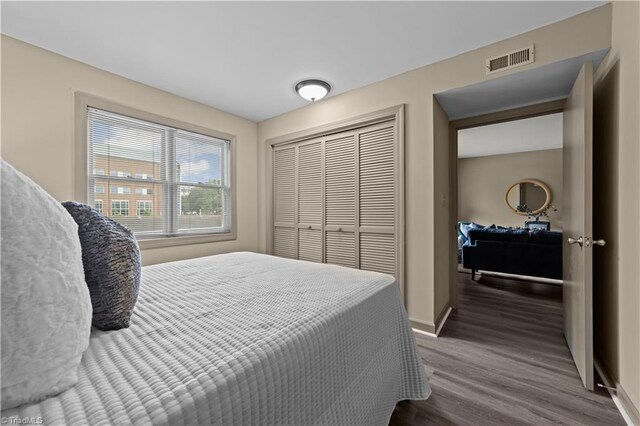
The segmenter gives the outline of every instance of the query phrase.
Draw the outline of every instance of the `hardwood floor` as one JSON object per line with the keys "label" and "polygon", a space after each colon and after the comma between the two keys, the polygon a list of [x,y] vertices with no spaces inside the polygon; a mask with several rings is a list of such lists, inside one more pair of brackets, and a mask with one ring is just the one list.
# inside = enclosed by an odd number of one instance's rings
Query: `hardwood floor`
{"label": "hardwood floor", "polygon": [[398,404],[390,421],[390,425],[491,425],[552,424],[623,425],[624,421],[606,391],[588,392],[582,385],[563,336],[562,307],[562,288],[558,286],[482,276],[477,282],[471,281],[468,274],[458,273],[458,309],[453,311],[438,338],[417,334],[418,346],[429,376],[433,393],[427,401],[405,401]]}

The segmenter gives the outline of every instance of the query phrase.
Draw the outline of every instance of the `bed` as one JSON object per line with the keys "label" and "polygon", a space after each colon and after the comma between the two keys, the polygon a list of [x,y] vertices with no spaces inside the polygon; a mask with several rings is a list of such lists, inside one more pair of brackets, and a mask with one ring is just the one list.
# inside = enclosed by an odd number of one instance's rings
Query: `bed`
{"label": "bed", "polygon": [[387,275],[244,252],[227,254],[143,267],[141,290],[130,328],[106,332],[93,329],[89,349],[83,354],[78,385],[55,397],[2,412],[2,417],[41,418],[45,424],[265,424],[387,424],[396,403],[401,400],[428,398],[430,390],[396,282]]}

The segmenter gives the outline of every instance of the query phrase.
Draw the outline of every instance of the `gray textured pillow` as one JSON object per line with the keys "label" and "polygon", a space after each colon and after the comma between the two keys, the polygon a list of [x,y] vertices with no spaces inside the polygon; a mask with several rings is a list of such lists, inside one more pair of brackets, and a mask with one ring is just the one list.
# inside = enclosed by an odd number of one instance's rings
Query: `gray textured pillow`
{"label": "gray textured pillow", "polygon": [[92,326],[102,330],[115,330],[128,327],[138,295],[141,272],[140,252],[135,238],[130,230],[121,224],[104,216],[90,206],[74,202],[64,202],[63,205],[78,224],[78,232],[82,249],[82,258],[86,282],[89,288],[93,310]]}

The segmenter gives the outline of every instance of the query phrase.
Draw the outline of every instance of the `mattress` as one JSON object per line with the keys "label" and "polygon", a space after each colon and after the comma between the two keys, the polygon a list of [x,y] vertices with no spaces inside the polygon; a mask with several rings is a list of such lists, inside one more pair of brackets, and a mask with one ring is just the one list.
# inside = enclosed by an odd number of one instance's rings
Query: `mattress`
{"label": "mattress", "polygon": [[79,368],[79,382],[75,387],[55,397],[1,412],[2,417],[41,418],[44,424],[235,424],[240,425],[387,424],[397,400],[428,398],[430,390],[397,285],[391,276],[327,265],[285,259],[252,253],[227,254],[144,267],[140,293],[130,328],[116,331],[92,330],[91,341]]}

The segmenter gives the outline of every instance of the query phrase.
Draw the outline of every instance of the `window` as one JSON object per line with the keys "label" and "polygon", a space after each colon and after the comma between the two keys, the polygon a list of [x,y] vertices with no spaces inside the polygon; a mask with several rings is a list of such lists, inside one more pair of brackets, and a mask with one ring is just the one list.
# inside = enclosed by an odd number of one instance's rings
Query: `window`
{"label": "window", "polygon": [[131,194],[131,188],[127,186],[112,186],[111,189],[111,193],[114,194]]}
{"label": "window", "polygon": [[151,216],[152,214],[152,202],[150,201],[137,201],[137,215],[140,216]]}
{"label": "window", "polygon": [[94,174],[100,176],[104,176],[105,174],[105,173],[104,169],[94,169]]}
{"label": "window", "polygon": [[94,204],[94,208],[100,213],[103,213],[103,201],[101,200],[95,200]]}
{"label": "window", "polygon": [[129,201],[125,200],[113,200],[111,203],[111,215],[114,217],[124,216],[128,216],[129,214]]}
{"label": "window", "polygon": [[104,194],[105,192],[105,190],[104,185],[95,185],[95,193],[98,194]]}
{"label": "window", "polygon": [[[152,122],[89,106],[89,102],[82,104],[86,111],[88,167],[88,193],[89,203],[94,202],[96,193],[95,184],[97,179],[109,185],[111,196],[118,195],[119,200],[111,200],[110,216],[129,227],[139,239],[166,237],[178,237],[210,235],[209,240],[236,238],[232,229],[232,203],[231,170],[232,136],[228,139],[213,136],[214,132],[205,131],[185,123],[184,128],[158,124],[170,120],[152,116]],[[132,193],[132,186],[136,195],[154,197],[148,200],[136,200],[136,211],[129,217],[129,201],[121,198]],[[115,110],[139,117],[149,117],[149,114],[114,106]],[[107,176],[98,174],[98,169],[108,170]],[[202,130],[200,134],[189,129]]]}
{"label": "window", "polygon": [[153,193],[152,189],[150,188],[142,188],[138,187],[137,189],[136,187],[136,194],[141,195],[152,195]]}

